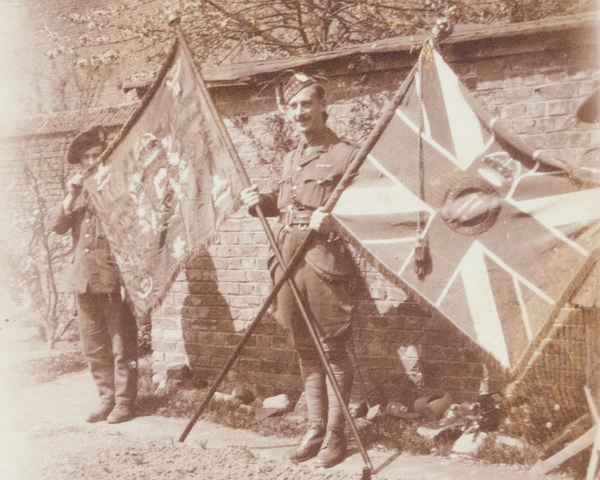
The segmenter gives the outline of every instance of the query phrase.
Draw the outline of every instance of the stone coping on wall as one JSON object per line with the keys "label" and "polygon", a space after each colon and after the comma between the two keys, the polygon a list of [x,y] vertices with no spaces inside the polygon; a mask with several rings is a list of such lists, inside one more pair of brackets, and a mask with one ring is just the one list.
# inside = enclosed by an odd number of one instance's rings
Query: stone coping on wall
{"label": "stone coping on wall", "polygon": [[[286,70],[303,68],[308,71],[327,71],[328,76],[373,72],[388,69],[408,68],[414,63],[420,47],[427,39],[426,35],[396,37],[321,53],[284,59],[276,59],[259,62],[233,64],[201,70],[209,88],[215,92],[232,89],[238,94],[240,88],[250,88],[252,92]],[[461,60],[478,59],[560,49],[578,45],[582,46],[598,44],[600,39],[600,11],[515,24],[502,23],[485,25],[457,25],[452,35],[439,45],[447,62]],[[19,119],[8,125],[0,125],[0,138],[20,137],[65,132],[75,132],[86,126],[97,123],[110,126],[122,126],[140,102],[129,102],[119,105],[89,109],[84,112],[76,111],[55,112]],[[361,61],[350,62],[350,57],[355,57]],[[356,71],[348,72],[350,63]]]}
{"label": "stone coping on wall", "polygon": [[[557,48],[566,46],[559,40],[563,34],[575,33],[581,42],[590,43],[598,43],[600,32],[600,11],[514,24],[502,23],[482,25],[478,24],[457,25],[451,35],[439,44],[447,61],[464,60],[470,57],[481,58]],[[310,66],[314,69],[321,64],[349,56],[364,55],[375,55],[396,52],[404,52],[407,63],[404,67],[411,65],[422,44],[428,39],[428,35],[394,37],[359,45],[339,48],[333,51],[284,59],[276,59],[259,62],[230,64],[217,68],[204,69],[202,73],[209,86],[236,85],[254,83],[259,76],[278,74],[286,70]],[[524,37],[541,37],[538,42],[529,42],[529,46],[522,41]],[[476,44],[480,44],[486,42],[485,48],[471,48]]]}
{"label": "stone coping on wall", "polygon": [[83,130],[91,125],[100,124],[109,127],[122,126],[140,104],[136,102],[113,106],[93,108],[82,111],[62,111],[43,114],[22,118],[5,125],[0,124],[0,138],[21,137],[35,136],[62,133],[77,132]]}

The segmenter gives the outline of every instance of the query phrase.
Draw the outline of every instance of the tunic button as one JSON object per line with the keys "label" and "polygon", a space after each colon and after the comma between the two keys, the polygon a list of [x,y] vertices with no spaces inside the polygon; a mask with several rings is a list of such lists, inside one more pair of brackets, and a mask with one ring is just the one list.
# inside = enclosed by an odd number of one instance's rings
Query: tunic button
{"label": "tunic button", "polygon": [[92,221],[88,218],[86,218],[85,221],[86,223],[90,223]]}
{"label": "tunic button", "polygon": [[295,184],[292,188],[292,190],[296,191],[297,190],[297,186]]}
{"label": "tunic button", "polygon": [[84,235],[85,238],[89,238],[90,236],[91,235],[87,233],[85,234]]}
{"label": "tunic button", "polygon": [[90,251],[90,249],[89,248],[85,248],[84,251],[85,253],[89,253]]}
{"label": "tunic button", "polygon": [[322,184],[322,180],[318,180],[316,183],[319,185]]}
{"label": "tunic button", "polygon": [[301,165],[300,167],[299,165],[296,169],[297,171],[301,171],[302,169]]}

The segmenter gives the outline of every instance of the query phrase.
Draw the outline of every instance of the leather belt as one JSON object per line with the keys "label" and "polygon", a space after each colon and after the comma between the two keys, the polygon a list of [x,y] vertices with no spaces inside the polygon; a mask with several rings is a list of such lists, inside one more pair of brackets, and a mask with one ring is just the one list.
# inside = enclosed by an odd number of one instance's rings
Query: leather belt
{"label": "leather belt", "polygon": [[288,226],[297,225],[308,225],[313,212],[312,210],[286,210],[281,212],[279,217],[280,221]]}

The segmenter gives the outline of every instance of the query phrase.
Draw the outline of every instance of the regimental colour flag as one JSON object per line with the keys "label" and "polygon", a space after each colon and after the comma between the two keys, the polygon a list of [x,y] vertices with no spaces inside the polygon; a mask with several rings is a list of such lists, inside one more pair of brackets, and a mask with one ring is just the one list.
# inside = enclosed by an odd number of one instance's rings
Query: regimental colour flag
{"label": "regimental colour flag", "polygon": [[141,317],[161,301],[187,257],[206,245],[230,211],[234,209],[237,196],[242,187],[235,163],[216,123],[221,120],[215,115],[201,78],[186,48],[176,41],[165,64],[140,106],[102,156],[100,164],[85,182],[120,270],[124,287],[137,315]]}
{"label": "regimental colour flag", "polygon": [[[343,193],[333,212],[338,221],[371,255],[494,357],[504,367],[513,372],[535,340],[582,283],[595,261],[595,247],[600,244],[600,188],[595,184],[577,183],[561,164],[543,158],[518,139],[506,132],[477,102],[433,47],[425,45],[419,62],[405,81],[406,92],[392,118],[351,184]],[[418,238],[428,242],[428,268],[420,273],[415,266],[415,254]]]}

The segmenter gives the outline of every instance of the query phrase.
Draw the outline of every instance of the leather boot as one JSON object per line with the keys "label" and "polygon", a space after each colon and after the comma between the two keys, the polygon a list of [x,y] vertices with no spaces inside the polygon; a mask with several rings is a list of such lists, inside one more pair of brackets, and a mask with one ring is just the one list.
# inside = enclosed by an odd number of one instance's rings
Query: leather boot
{"label": "leather boot", "polygon": [[286,453],[285,456],[293,462],[297,463],[306,461],[316,456],[320,449],[325,436],[325,429],[321,426],[312,426],[307,432],[298,446]]}
{"label": "leather boot", "polygon": [[319,467],[328,468],[332,467],[340,463],[344,460],[346,453],[346,439],[343,430],[328,430],[325,438],[323,441],[321,449],[318,454],[316,459],[315,466]]}
{"label": "leather boot", "polygon": [[101,404],[96,410],[92,412],[85,418],[86,422],[95,423],[106,420],[113,409],[114,405],[112,404]]}
{"label": "leather boot", "polygon": [[[346,441],[344,433],[345,425],[345,419],[343,411],[343,407],[339,402],[332,385],[328,378],[327,380],[328,410],[327,429],[326,436],[322,444],[321,450],[318,454],[315,465],[320,467],[329,468],[343,461],[345,457],[346,449]],[[328,352],[328,358],[341,394],[343,402],[347,407],[351,392],[353,377],[352,369],[346,351]]]}
{"label": "leather boot", "polygon": [[117,404],[107,417],[107,423],[112,424],[122,423],[130,420],[134,418],[134,411],[132,407],[125,405]]}

